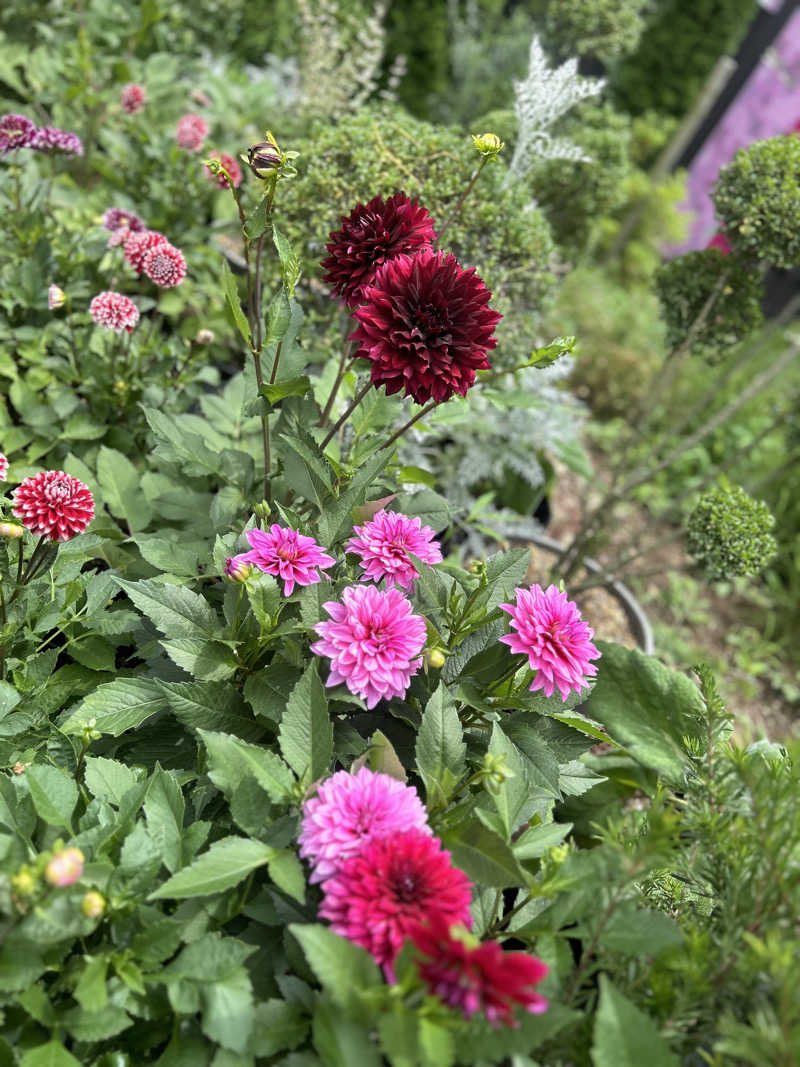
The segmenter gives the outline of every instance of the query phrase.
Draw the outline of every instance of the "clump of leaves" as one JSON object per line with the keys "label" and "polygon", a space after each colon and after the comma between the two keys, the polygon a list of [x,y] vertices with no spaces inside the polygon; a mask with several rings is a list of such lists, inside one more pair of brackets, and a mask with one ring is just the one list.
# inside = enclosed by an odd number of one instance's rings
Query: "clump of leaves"
{"label": "clump of leaves", "polygon": [[689,552],[712,580],[757,574],[775,554],[777,546],[771,531],[775,521],[766,504],[751,497],[739,486],[722,486],[709,491],[702,496],[689,517],[687,525],[687,542]]}

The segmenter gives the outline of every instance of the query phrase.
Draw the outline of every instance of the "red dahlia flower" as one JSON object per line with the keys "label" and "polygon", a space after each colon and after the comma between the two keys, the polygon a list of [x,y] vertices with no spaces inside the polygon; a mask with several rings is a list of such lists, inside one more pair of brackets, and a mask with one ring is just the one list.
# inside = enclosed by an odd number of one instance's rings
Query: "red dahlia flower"
{"label": "red dahlia flower", "polygon": [[504,952],[499,942],[490,941],[475,945],[469,935],[455,936],[439,917],[411,930],[411,939],[423,958],[418,961],[419,973],[433,994],[469,1018],[481,1010],[492,1025],[503,1024],[514,1027],[518,1025],[513,1018],[513,1004],[522,1005],[528,1013],[539,1014],[547,1009],[548,1001],[533,989],[548,974],[548,967],[544,962],[523,952]]}
{"label": "red dahlia flower", "polygon": [[[209,158],[218,160],[230,177],[231,182],[234,187],[238,187],[241,183],[242,179],[242,170],[237,160],[233,157],[225,153],[214,152],[210,154]],[[208,179],[216,184],[223,190],[228,188],[229,184],[228,178],[223,173],[213,174],[209,167],[204,166],[204,171]]]}
{"label": "red dahlia flower", "polygon": [[457,393],[463,396],[474,382],[477,370],[491,367],[486,352],[495,347],[494,329],[501,315],[487,306],[492,295],[474,269],[462,270],[453,255],[426,249],[413,256],[399,255],[384,265],[364,294],[365,304],[352,313],[360,324],[350,338],[360,344],[356,355],[372,361],[372,381],[375,386],[385,385],[388,395],[402,390],[420,405],[431,399],[441,403]]}
{"label": "red dahlia flower", "polygon": [[348,307],[354,307],[362,301],[366,287],[373,283],[376,273],[383,264],[400,254],[414,254],[424,248],[429,248],[436,237],[433,228],[433,220],[425,208],[412,201],[403,193],[397,193],[386,201],[378,195],[366,204],[358,203],[348,217],[342,216],[340,229],[330,233],[326,247],[330,255],[320,263],[327,272],[323,279]]}
{"label": "red dahlia flower", "polygon": [[13,513],[29,531],[54,541],[66,541],[84,532],[94,516],[94,502],[91,492],[84,483],[60,470],[42,472],[24,480],[13,492]]}
{"label": "red dahlia flower", "polygon": [[131,114],[135,113],[142,108],[145,102],[146,94],[144,87],[138,84],[132,83],[124,86],[120,94],[120,103],[123,110]]}

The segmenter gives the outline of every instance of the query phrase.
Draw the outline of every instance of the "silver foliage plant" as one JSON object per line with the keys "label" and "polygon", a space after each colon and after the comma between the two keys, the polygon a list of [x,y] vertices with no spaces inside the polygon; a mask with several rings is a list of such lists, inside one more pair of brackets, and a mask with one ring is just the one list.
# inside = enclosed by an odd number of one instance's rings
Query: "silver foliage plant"
{"label": "silver foliage plant", "polygon": [[524,81],[514,80],[515,101],[514,106],[519,125],[517,141],[506,179],[506,184],[523,178],[536,158],[550,160],[557,159],[591,162],[591,158],[576,144],[564,138],[553,137],[548,130],[554,122],[581,100],[598,95],[604,87],[606,80],[581,76],[578,72],[578,61],[575,57],[552,69],[538,39],[535,34],[530,45],[528,74]]}

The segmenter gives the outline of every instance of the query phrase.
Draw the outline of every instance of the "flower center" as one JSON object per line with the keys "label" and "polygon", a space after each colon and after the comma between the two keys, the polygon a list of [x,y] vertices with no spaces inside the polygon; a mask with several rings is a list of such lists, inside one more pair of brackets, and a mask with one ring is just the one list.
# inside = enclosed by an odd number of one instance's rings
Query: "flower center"
{"label": "flower center", "polygon": [[396,897],[402,902],[407,903],[414,901],[418,898],[418,890],[419,886],[416,872],[406,865],[397,871],[393,880],[393,890]]}
{"label": "flower center", "polygon": [[276,549],[276,553],[279,559],[286,562],[293,562],[296,557],[296,551],[293,546],[288,545],[284,545]]}
{"label": "flower center", "polygon": [[70,489],[68,484],[63,481],[55,481],[47,489],[46,495],[49,500],[60,503],[69,499],[70,495]]}

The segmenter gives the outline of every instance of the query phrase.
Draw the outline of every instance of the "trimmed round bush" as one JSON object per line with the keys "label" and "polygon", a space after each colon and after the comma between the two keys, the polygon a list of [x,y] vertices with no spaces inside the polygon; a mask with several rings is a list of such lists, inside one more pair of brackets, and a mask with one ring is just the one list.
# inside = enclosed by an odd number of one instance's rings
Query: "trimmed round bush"
{"label": "trimmed round bush", "polygon": [[648,0],[550,0],[547,6],[543,30],[543,43],[548,51],[562,58],[568,58],[574,55],[593,57],[608,65],[636,50],[644,27],[642,12]]}
{"label": "trimmed round bush", "polygon": [[739,486],[723,486],[704,493],[690,515],[687,524],[687,550],[712,581],[759,573],[776,553],[777,545],[771,531],[775,521],[766,504],[751,497]]}

